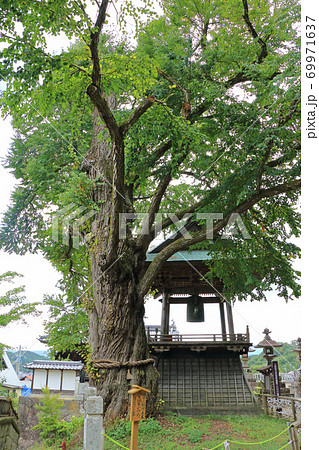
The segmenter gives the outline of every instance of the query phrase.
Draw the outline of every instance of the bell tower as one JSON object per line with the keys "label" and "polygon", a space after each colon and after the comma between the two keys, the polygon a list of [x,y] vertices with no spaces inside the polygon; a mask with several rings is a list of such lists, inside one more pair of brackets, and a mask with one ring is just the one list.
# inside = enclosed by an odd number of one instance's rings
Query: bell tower
{"label": "bell tower", "polygon": [[[247,353],[251,344],[248,326],[244,333],[235,333],[232,312],[232,303],[223,296],[223,283],[217,278],[211,281],[206,278],[208,267],[206,263],[211,257],[206,250],[178,251],[166,261],[153,284],[152,289],[156,291],[155,298],[162,302],[161,327],[158,333],[149,332],[147,336],[151,354],[157,360],[157,367],[160,374],[159,385],[159,398],[164,401],[164,408],[177,411],[183,414],[200,414],[229,411],[260,413],[257,402],[243,371],[239,355]],[[170,308],[171,304],[187,304],[187,321],[200,323],[211,320],[205,312],[205,304],[215,304],[220,318],[221,332],[212,329],[209,334],[169,334]],[[174,236],[147,253],[146,268],[160,251],[173,241]]]}

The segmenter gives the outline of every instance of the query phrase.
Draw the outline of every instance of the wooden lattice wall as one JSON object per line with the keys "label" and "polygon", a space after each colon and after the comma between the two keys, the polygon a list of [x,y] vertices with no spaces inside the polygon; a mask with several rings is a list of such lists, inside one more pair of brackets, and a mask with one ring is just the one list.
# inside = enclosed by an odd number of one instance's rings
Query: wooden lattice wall
{"label": "wooden lattice wall", "polygon": [[226,410],[239,409],[244,411],[256,406],[256,401],[251,389],[245,377],[240,359],[239,354],[229,351],[222,352],[206,351],[198,353],[188,350],[183,351],[171,351],[160,356],[158,364],[158,369],[160,374],[159,391],[159,398],[164,401],[164,408],[209,409]]}

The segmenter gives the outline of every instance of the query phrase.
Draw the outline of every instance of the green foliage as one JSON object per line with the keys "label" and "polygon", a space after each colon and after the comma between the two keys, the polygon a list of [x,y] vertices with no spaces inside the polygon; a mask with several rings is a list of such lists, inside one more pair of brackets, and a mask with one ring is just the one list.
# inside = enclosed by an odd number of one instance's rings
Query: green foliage
{"label": "green foliage", "polygon": [[[3,312],[0,315],[0,327],[4,327],[13,322],[19,321],[26,324],[25,316],[30,315],[39,315],[40,313],[37,309],[38,303],[25,303],[26,297],[23,295],[25,288],[24,286],[19,286],[12,289],[8,290],[5,294],[0,296],[0,306]],[[22,275],[15,272],[9,271],[5,273],[0,275],[0,283],[14,283],[17,277],[22,277]],[[9,348],[5,345],[0,343],[0,357],[5,347],[6,348]]]}
{"label": "green foliage", "polygon": [[[124,187],[132,204],[124,206],[128,211],[147,212],[159,184],[170,174],[171,180],[156,211],[166,216],[191,207],[201,201],[194,213],[222,213],[226,216],[264,191],[273,192],[244,211],[240,218],[252,239],[244,239],[241,233],[226,236],[223,230],[211,240],[201,242],[194,247],[210,250],[210,279],[217,277],[223,282],[225,295],[237,299],[262,300],[270,289],[276,288],[279,295],[287,300],[300,296],[299,274],[292,266],[301,251],[290,239],[301,235],[297,188],[277,193],[274,187],[289,186],[300,178],[300,74],[297,68],[300,58],[300,6],[298,0],[281,0],[277,2],[254,0],[248,1],[248,18],[244,14],[244,4],[241,0],[209,1],[192,0],[160,1],[163,13],[160,17],[154,12],[154,2],[146,0],[137,6],[127,1],[119,11],[119,22],[124,29],[129,16],[136,24],[136,40],[133,44],[127,36],[108,31],[100,36],[98,51],[103,96],[114,94],[116,98],[114,117],[118,124],[123,123],[149,95],[154,98],[154,103],[129,130],[124,139]],[[1,2],[0,7],[3,46],[0,56],[1,79],[6,79],[6,88],[1,94],[2,114],[11,114],[16,132],[5,165],[19,181],[2,221],[0,244],[5,251],[20,253],[41,251],[61,274],[61,296],[45,298],[51,309],[51,320],[47,325],[52,347],[60,349],[86,342],[87,324],[86,312],[94,308],[89,253],[99,250],[92,228],[92,218],[80,226],[80,246],[72,245],[72,222],[56,240],[52,239],[56,212],[72,206],[74,211],[99,212],[106,200],[112,202],[112,196],[99,196],[113,181],[113,169],[100,164],[98,153],[91,145],[94,107],[85,92],[92,81],[93,59],[90,48],[94,27],[84,7],[76,1],[60,0],[46,5],[31,0],[23,2]],[[50,53],[47,44],[48,38],[62,33],[72,40],[69,48]],[[98,141],[106,149],[111,139],[102,124]],[[191,107],[186,118],[182,113],[186,91]],[[104,169],[93,178],[86,175],[96,165]],[[71,314],[73,324],[67,324],[67,314]],[[105,235],[115,233],[106,226]],[[172,225],[165,230],[166,234],[174,229]],[[168,144],[166,151],[158,151]]]}
{"label": "green foliage", "polygon": [[188,440],[193,443],[201,442],[202,440],[202,432],[200,430],[196,429],[191,429],[188,433]]}
{"label": "green foliage", "polygon": [[70,441],[75,433],[83,426],[84,420],[83,416],[79,417],[73,416],[71,422],[66,422],[65,420],[61,420],[61,408],[63,405],[63,399],[59,399],[59,394],[51,394],[48,388],[42,388],[43,396],[40,401],[41,404],[36,405],[36,408],[40,411],[38,415],[39,423],[33,429],[40,429],[40,435],[44,442],[49,445],[60,443],[64,440]]}
{"label": "green foliage", "polygon": [[63,400],[59,398],[59,394],[50,394],[49,389],[43,387],[43,397],[40,401],[40,404],[35,406],[40,412],[38,415],[39,419],[39,423],[32,429],[39,429],[41,438],[49,444],[59,440],[64,439],[67,430],[64,422],[61,421],[61,414],[60,410],[63,405]]}
{"label": "green foliage", "polygon": [[124,438],[131,435],[131,423],[123,420],[109,430],[107,435],[116,440]]}
{"label": "green foliage", "polygon": [[[283,346],[278,348],[274,348],[274,352],[277,356],[276,360],[278,361],[278,366],[280,372],[284,373],[299,369],[300,365],[298,361],[297,354],[293,351],[296,346],[296,341],[292,341],[291,343],[283,343]],[[258,355],[254,355],[249,357],[248,364],[254,372],[258,371],[256,369],[261,367],[265,365],[266,361],[263,357],[263,352]]]}
{"label": "green foliage", "polygon": [[148,433],[150,434],[155,433],[159,433],[163,430],[162,429],[159,423],[153,418],[147,418],[140,423],[139,430],[144,433],[146,434]]}
{"label": "green foliage", "polygon": [[48,334],[48,338],[47,342],[50,348],[51,354],[53,355],[59,352],[65,353],[66,352],[79,351],[83,350],[88,340],[88,317],[83,305],[84,305],[84,298],[80,303],[70,302],[60,295],[56,296],[48,296],[46,295],[43,303],[49,306],[49,314],[50,320],[45,323],[45,330]]}
{"label": "green foliage", "polygon": [[[3,386],[2,381],[4,381],[0,379],[0,397],[5,397],[10,399],[15,410],[16,412],[18,409],[18,397],[17,393],[13,390],[5,386]],[[0,364],[0,369],[2,369],[2,368]]]}

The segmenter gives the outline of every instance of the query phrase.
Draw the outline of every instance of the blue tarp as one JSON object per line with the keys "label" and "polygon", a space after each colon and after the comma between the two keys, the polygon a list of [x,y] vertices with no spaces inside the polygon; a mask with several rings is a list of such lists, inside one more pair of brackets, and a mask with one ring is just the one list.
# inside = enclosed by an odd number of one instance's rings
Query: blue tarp
{"label": "blue tarp", "polygon": [[31,388],[29,388],[25,385],[23,385],[22,392],[21,391],[21,396],[30,396],[31,392]]}

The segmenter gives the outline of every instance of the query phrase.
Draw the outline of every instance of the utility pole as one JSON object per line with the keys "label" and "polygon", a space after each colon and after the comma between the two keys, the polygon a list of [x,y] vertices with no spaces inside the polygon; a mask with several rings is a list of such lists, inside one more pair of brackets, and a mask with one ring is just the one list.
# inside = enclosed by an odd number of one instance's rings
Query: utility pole
{"label": "utility pole", "polygon": [[21,357],[21,346],[20,344],[18,351],[18,356],[17,358],[15,368],[16,366],[16,372],[19,378],[20,369]]}

